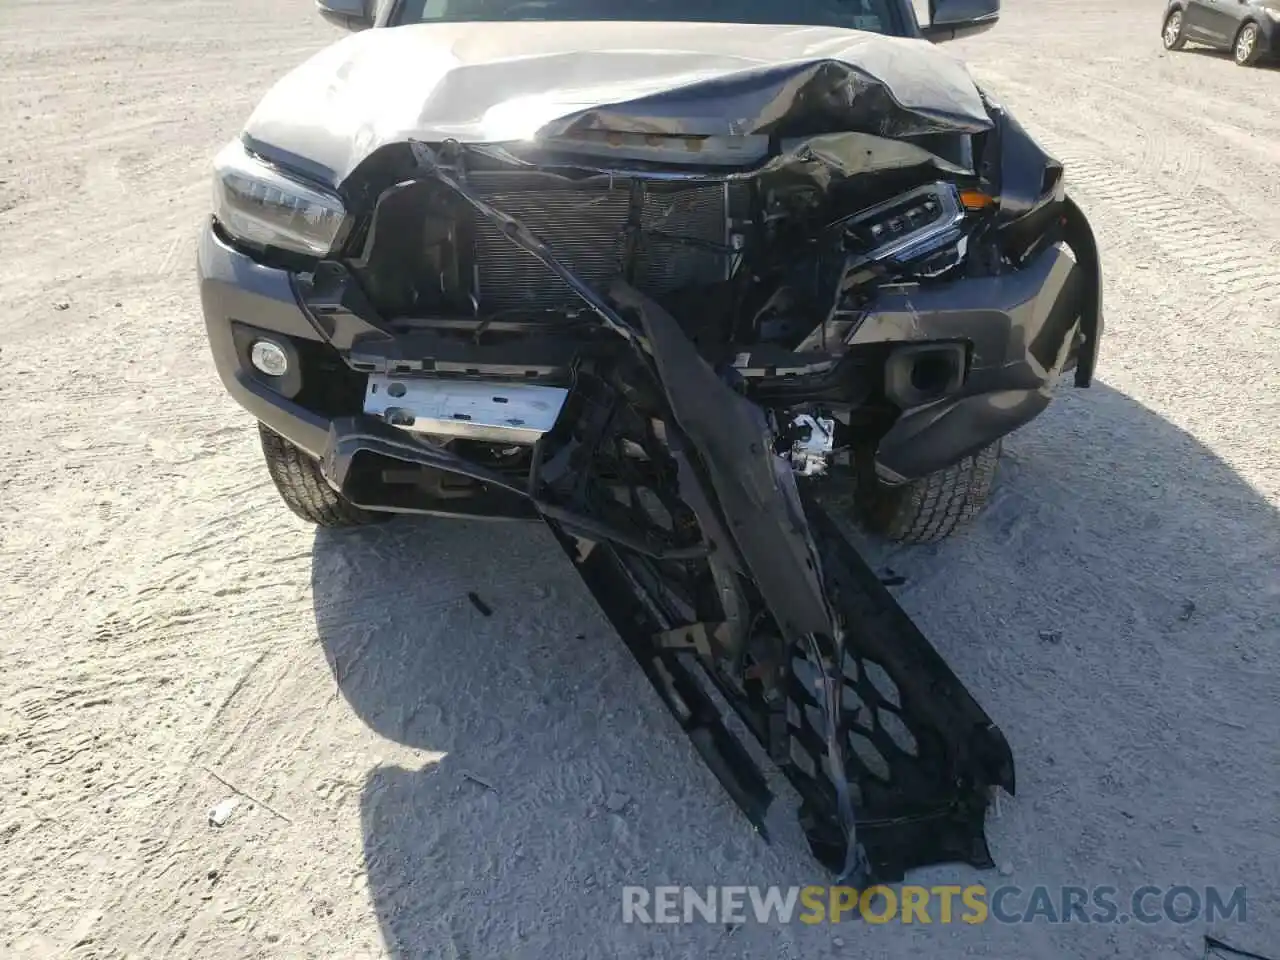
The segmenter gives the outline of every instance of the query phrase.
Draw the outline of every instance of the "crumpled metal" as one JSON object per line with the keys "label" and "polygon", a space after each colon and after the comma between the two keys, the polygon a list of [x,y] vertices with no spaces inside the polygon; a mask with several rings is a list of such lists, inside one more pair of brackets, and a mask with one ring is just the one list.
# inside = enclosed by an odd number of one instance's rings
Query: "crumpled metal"
{"label": "crumpled metal", "polygon": [[358,32],[320,52],[281,80],[263,99],[245,127],[245,142],[331,186],[340,186],[358,166],[383,147],[412,141],[527,146],[596,131],[663,136],[768,136],[774,142],[816,143],[826,135],[855,133],[896,140],[940,133],[979,133],[993,126],[981,96],[963,63],[928,42],[845,29],[745,24],[588,22],[579,23],[426,24]]}

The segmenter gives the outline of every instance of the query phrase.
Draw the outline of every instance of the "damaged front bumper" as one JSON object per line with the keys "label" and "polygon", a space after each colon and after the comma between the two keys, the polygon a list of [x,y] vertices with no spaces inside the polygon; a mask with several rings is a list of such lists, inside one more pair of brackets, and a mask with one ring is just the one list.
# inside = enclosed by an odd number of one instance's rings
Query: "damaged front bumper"
{"label": "damaged front bumper", "polygon": [[963,387],[941,400],[905,410],[879,443],[876,454],[876,468],[883,479],[895,482],[919,478],[952,465],[1031,421],[1048,406],[1060,376],[1073,369],[1079,386],[1089,384],[1102,323],[1100,313],[1087,314],[1084,301],[1093,284],[1089,263],[1081,264],[1066,243],[1058,243],[1036,255],[1017,271],[996,276],[968,278],[937,287],[884,291],[849,339],[853,343],[963,340],[972,345],[968,370]]}
{"label": "damaged front bumper", "polygon": [[[758,827],[771,799],[765,778],[715,706],[726,698],[802,798],[801,819],[815,857],[851,883],[898,879],[911,867],[952,860],[991,866],[982,820],[994,788],[1015,789],[1012,756],[1002,735],[823,512],[800,489],[791,463],[779,452],[780,424],[707,360],[668,311],[624,281],[605,294],[580,281],[519,222],[471,195],[426,155],[423,171],[464,197],[506,236],[568,284],[624,349],[624,357],[560,356],[551,337],[510,348],[459,345],[426,333],[389,333],[339,263],[306,278],[255,262],[208,228],[200,244],[200,277],[207,324],[219,372],[232,395],[264,423],[317,458],[325,479],[352,503],[371,510],[545,520],[662,696],[721,780]],[[885,286],[865,308],[837,354],[795,352],[787,361],[837,371],[844,401],[911,395],[893,382],[894,359],[927,344],[962,345],[963,368],[942,397],[901,411],[876,452],[883,473],[895,480],[922,475],[998,438],[1040,412],[1056,376],[1074,366],[1078,383],[1088,383],[1101,329],[1093,258],[1065,240],[1030,254],[1016,271],[931,285]],[[482,462],[436,440],[440,432],[465,441],[521,436],[532,451],[521,472]],[[411,381],[435,374],[495,385],[522,376],[521,389],[445,401]],[[271,376],[253,365],[252,345],[265,337],[290,358],[289,373]],[[665,495],[666,522],[638,523],[641,489]],[[385,476],[406,468],[438,478],[437,486],[386,484]],[[743,380],[754,355],[732,366]],[[460,416],[466,429],[443,429]]]}
{"label": "damaged front bumper", "polygon": [[[691,349],[668,314],[638,295],[620,289],[615,295],[637,307],[671,404],[674,431],[667,436],[680,464],[680,496],[693,507],[701,532],[700,543],[676,550],[635,536],[546,497],[538,480],[555,487],[554,468],[520,483],[370,416],[333,420],[322,465],[327,479],[362,502],[357,459],[377,456],[465,477],[488,489],[491,513],[545,519],[646,674],[708,765],[761,834],[774,797],[763,772],[716,704],[724,696],[801,797],[800,819],[815,857],[840,877],[858,885],[899,880],[911,868],[952,860],[987,869],[993,865],[984,832],[985,811],[994,788],[1015,792],[1013,758],[1004,737],[824,512],[798,490],[791,468],[770,450],[770,427],[759,408],[734,393]],[[630,556],[651,563],[697,563],[713,557],[731,577],[745,577],[762,591],[763,608],[782,636],[760,638],[737,653],[719,645],[725,623],[673,623],[638,590]],[[728,657],[741,658],[737,670],[724,666]]]}
{"label": "damaged front bumper", "polygon": [[[877,472],[891,482],[917,478],[947,466],[1029,422],[1044,409],[1062,372],[1073,370],[1077,386],[1090,383],[1104,322],[1095,290],[1101,289],[1097,253],[1088,225],[1079,214],[1072,245],[1057,244],[1037,254],[1018,271],[994,277],[967,278],[934,287],[887,288],[864,313],[850,344],[956,342],[972,344],[964,384],[944,399],[903,410],[876,449]],[[366,375],[461,373],[501,380],[513,375],[550,373],[566,360],[555,351],[533,346],[516,355],[499,350],[456,356],[442,344],[404,336],[392,338],[361,318],[362,308],[352,302],[353,285],[347,280],[321,304],[305,302],[293,271],[261,264],[226,241],[211,222],[203,227],[199,243],[198,269],[207,333],[218,373],[233,399],[273,430],[318,459],[328,451],[331,419],[365,410]],[[255,338],[267,338],[282,345],[295,361],[289,378],[272,377],[252,367],[248,353]],[[349,395],[356,403],[338,406],[318,401],[309,385],[347,370],[354,357],[358,366]]]}

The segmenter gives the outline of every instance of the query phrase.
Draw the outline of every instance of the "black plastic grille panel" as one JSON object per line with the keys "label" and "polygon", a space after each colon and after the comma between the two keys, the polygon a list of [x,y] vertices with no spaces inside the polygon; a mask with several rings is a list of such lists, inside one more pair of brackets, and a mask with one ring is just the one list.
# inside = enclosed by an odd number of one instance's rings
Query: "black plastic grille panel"
{"label": "black plastic grille panel", "polygon": [[[989,789],[998,785],[1012,793],[1015,787],[1011,752],[1002,735],[822,509],[810,503],[809,517],[822,559],[825,582],[846,629],[844,649],[840,651],[842,756],[856,811],[858,841],[867,852],[875,878],[898,880],[905,869],[949,859],[984,867],[992,866],[982,827]],[[796,649],[791,660],[786,712],[791,754],[784,770],[806,800],[806,827],[815,855],[836,870],[844,861],[844,840],[832,815],[837,802],[829,770],[820,667]],[[822,651],[834,660],[835,650]]]}

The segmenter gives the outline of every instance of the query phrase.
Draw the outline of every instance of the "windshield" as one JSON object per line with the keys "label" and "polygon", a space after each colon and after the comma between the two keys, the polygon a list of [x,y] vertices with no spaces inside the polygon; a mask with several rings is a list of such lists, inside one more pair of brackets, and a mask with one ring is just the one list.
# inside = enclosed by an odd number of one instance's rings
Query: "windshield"
{"label": "windshield", "polygon": [[608,0],[404,0],[395,17],[395,24],[503,21],[643,21],[778,24],[847,28],[898,36],[910,35],[900,0],[628,0],[627,4]]}

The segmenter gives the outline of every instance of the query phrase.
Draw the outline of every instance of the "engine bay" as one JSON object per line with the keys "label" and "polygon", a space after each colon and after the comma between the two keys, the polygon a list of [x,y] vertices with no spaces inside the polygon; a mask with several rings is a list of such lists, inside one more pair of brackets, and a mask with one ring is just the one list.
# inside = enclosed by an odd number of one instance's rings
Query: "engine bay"
{"label": "engine bay", "polygon": [[[871,172],[834,181],[810,168],[822,165],[816,160],[771,165],[750,174],[673,169],[607,170],[506,165],[469,149],[458,179],[476,197],[522,223],[579,279],[601,292],[615,279],[622,279],[670,309],[696,343],[742,346],[769,344],[797,350],[827,323],[855,314],[880,284],[944,280],[961,267],[992,273],[1002,265],[983,232],[993,222],[994,202],[975,175],[959,168],[946,180],[929,166]],[[381,314],[393,325],[418,326],[473,320],[495,334],[498,322],[570,324],[587,309],[573,288],[445,185],[430,179],[405,181],[383,191],[348,243],[350,267]]]}
{"label": "engine bay", "polygon": [[[887,360],[865,350],[846,358],[849,344],[882,291],[945,284],[958,277],[996,275],[1017,265],[1000,244],[993,199],[975,173],[917,144],[852,134],[794,149],[753,172],[701,168],[688,160],[691,138],[649,137],[643,148],[619,138],[629,156],[620,169],[598,169],[589,155],[532,164],[481,149],[427,148],[445,177],[413,177],[383,190],[348,242],[347,268],[384,330],[396,335],[396,357],[352,349],[352,366],[369,374],[365,412],[440,438],[483,437],[495,443],[525,446],[537,440],[536,415],[514,414],[509,380],[519,380],[541,406],[558,410],[576,362],[618,342],[599,317],[612,283],[621,282],[667,309],[705,360],[733,371],[748,395],[779,412],[780,448],[806,476],[821,475],[832,458],[848,464],[854,440],[885,431],[899,410],[924,405],[958,391],[966,377],[969,347],[960,339],[929,342],[892,358],[876,397],[867,394],[867,369]],[[951,134],[929,144],[972,166],[972,137]],[[850,167],[856,147],[865,173],[836,177],[833,155]],[[682,166],[661,165],[659,155],[676,143],[687,153]],[[726,147],[713,144],[697,161],[723,161]],[[426,365],[408,357],[416,346],[434,358]],[[485,393],[483,412],[465,395]],[[393,403],[386,390],[402,391],[403,402]],[[433,379],[428,386],[411,381],[424,373]]]}

